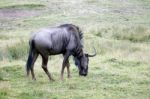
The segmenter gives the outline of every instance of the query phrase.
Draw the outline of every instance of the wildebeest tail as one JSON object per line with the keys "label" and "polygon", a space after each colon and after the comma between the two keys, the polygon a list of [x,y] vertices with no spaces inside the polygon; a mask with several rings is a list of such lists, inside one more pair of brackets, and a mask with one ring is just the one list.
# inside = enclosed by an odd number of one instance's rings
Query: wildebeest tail
{"label": "wildebeest tail", "polygon": [[30,45],[29,53],[28,58],[26,65],[27,76],[28,74],[29,76],[29,73],[32,67],[33,57],[34,43],[34,41],[32,40],[29,45]]}

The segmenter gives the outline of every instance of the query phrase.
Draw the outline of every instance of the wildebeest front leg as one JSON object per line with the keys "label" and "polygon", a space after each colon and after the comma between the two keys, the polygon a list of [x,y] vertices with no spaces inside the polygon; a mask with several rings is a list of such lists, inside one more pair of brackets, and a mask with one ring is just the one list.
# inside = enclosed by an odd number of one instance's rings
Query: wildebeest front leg
{"label": "wildebeest front leg", "polygon": [[49,80],[54,80],[51,76],[51,75],[47,68],[48,58],[48,56],[42,56],[42,67],[45,72],[49,78]]}
{"label": "wildebeest front leg", "polygon": [[67,68],[67,75],[69,79],[71,77],[70,72],[70,64],[68,59],[66,64]]}
{"label": "wildebeest front leg", "polygon": [[[69,51],[67,52],[64,54],[63,53],[64,58],[61,71],[61,80],[65,79],[63,78],[64,70],[65,67],[68,62],[68,59],[70,55],[70,52]],[[67,68],[69,69],[68,66]]]}

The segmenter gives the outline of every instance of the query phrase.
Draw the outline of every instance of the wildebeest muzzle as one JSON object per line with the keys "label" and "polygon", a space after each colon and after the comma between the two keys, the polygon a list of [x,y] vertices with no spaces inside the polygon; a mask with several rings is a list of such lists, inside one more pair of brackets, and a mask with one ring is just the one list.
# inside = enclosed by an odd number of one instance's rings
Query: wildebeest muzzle
{"label": "wildebeest muzzle", "polygon": [[80,76],[87,76],[88,73],[87,70],[81,70],[79,73]]}

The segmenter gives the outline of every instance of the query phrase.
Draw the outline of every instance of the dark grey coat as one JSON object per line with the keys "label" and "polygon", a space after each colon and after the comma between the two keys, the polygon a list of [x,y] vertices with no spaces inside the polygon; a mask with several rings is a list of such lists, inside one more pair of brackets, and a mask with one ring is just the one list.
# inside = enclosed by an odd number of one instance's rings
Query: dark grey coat
{"label": "dark grey coat", "polygon": [[[73,55],[75,58],[75,62],[78,63],[79,70],[79,74],[82,75],[86,76],[88,72],[88,59],[89,55],[84,53],[83,51],[82,38],[82,33],[80,29],[76,26],[72,24],[65,24],[55,27],[47,28],[43,29],[38,32],[33,34],[30,39],[29,41],[30,49],[29,56],[28,58],[26,68],[27,66],[27,75],[29,75],[29,71],[31,71],[32,77],[34,79],[35,79],[33,65],[34,67],[34,62],[35,62],[39,54],[42,56],[42,67],[48,76],[51,81],[52,79],[51,75],[49,72],[47,68],[48,56],[51,55],[63,54],[64,58],[62,66],[61,75],[61,79],[63,79],[64,68],[67,67],[68,77],[70,77],[70,73],[69,64],[70,66],[68,59],[70,55]],[[94,56],[97,54],[93,55]]]}
{"label": "dark grey coat", "polygon": [[30,45],[32,41],[33,43],[34,41],[35,48],[40,54],[45,55],[51,55],[62,54],[66,52],[66,50],[69,50],[75,53],[74,51],[75,51],[77,47],[81,47],[82,50],[82,46],[80,38],[78,34],[78,31],[77,30],[73,30],[73,27],[72,29],[64,26],[65,27],[60,26],[62,27],[58,26],[60,27],[56,27],[43,29],[38,32],[34,34],[33,35],[30,39]]}

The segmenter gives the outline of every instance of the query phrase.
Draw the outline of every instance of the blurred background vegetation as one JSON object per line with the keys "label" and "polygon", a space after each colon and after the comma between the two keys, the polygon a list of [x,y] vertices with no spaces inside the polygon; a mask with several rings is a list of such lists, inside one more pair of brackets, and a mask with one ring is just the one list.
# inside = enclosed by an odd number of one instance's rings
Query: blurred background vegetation
{"label": "blurred background vegetation", "polygon": [[[45,98],[54,99],[84,99],[104,99],[102,98],[111,99],[125,98],[134,99],[149,99],[150,97],[150,34],[150,0],[37,0],[0,0],[0,98],[5,99],[13,98],[24,99],[47,99]],[[65,79],[64,83],[59,80],[59,78],[62,60],[62,56],[52,56],[49,60],[49,69],[57,80],[54,82],[49,82],[45,74],[41,68],[41,59],[39,57],[35,65],[35,73],[38,80],[35,82],[28,80],[25,76],[25,66],[28,54],[28,41],[31,34],[37,32],[39,29],[47,27],[55,26],[66,23],[70,23],[80,26],[84,34],[84,50],[87,52],[92,53],[91,45],[96,47],[98,55],[95,57],[90,59],[89,68],[89,73],[88,77],[84,78],[78,76],[78,72],[72,60],[70,59],[71,62],[72,80]]]}

